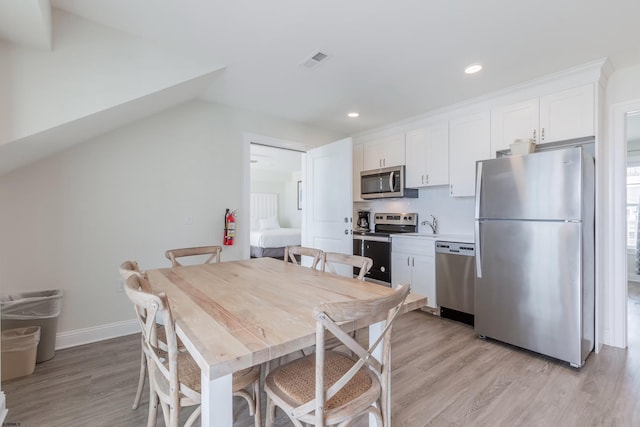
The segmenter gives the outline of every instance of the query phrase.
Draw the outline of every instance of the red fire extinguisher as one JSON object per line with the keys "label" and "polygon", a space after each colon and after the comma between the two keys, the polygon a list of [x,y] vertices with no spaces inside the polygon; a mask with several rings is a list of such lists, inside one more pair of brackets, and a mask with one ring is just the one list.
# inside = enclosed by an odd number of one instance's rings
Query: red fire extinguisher
{"label": "red fire extinguisher", "polygon": [[223,244],[227,246],[233,245],[235,234],[235,210],[226,209],[225,218],[225,224],[224,233]]}

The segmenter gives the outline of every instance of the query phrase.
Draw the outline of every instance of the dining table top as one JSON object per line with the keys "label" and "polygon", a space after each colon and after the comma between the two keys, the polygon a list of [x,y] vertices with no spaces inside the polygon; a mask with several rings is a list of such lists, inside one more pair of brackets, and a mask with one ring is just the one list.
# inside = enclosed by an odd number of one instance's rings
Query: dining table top
{"label": "dining table top", "polygon": [[[204,374],[211,380],[282,356],[315,344],[316,323],[311,312],[320,303],[350,300],[364,300],[387,295],[393,292],[391,288],[305,267],[271,258],[254,258],[254,259],[149,270],[147,274],[153,293],[166,292],[176,324],[176,332]],[[411,311],[427,305],[427,297],[411,293],[403,305],[403,311]],[[352,328],[367,327],[353,323]]]}

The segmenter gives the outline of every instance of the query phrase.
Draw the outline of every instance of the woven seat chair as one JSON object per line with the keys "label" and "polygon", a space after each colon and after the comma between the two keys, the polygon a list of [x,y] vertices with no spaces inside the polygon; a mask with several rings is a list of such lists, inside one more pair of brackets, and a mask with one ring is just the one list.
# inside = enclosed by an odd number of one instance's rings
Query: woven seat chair
{"label": "woven seat chair", "polygon": [[359,280],[364,281],[364,277],[369,271],[373,265],[373,262],[371,258],[361,256],[329,252],[323,252],[322,257],[321,268],[320,266],[321,271],[328,271],[336,274],[336,270],[334,264],[348,265],[360,269],[359,273],[357,277]]}
{"label": "woven seat chair", "polygon": [[222,250],[222,246],[204,246],[200,247],[183,248],[167,250],[164,256],[172,262],[172,267],[183,266],[178,260],[178,258],[206,255],[211,255],[202,264],[216,263],[220,263],[220,255]]}
{"label": "woven seat chair", "polygon": [[[378,426],[391,427],[390,412],[390,343],[391,328],[409,291],[408,284],[397,288],[392,295],[363,301],[348,301],[322,304],[314,309],[313,314],[316,320],[316,353],[293,361],[274,369],[265,377],[265,389],[267,396],[266,427],[274,426],[276,405],[287,414],[295,426],[301,427],[305,423],[317,426],[334,425],[344,426],[365,412],[374,415]],[[386,316],[386,326],[381,335],[368,349],[364,348],[339,326],[343,322],[363,321],[370,323],[379,321]],[[329,331],[345,344],[356,357],[336,351],[325,351],[325,331]],[[381,346],[382,357],[375,357],[374,352],[379,352]]]}
{"label": "woven seat chair", "polygon": [[291,262],[295,264],[301,264],[296,257],[297,256],[301,257],[306,256],[312,258],[311,268],[316,269],[318,265],[323,252],[321,250],[317,249],[299,246],[286,246],[285,249],[284,258],[284,262]]}
{"label": "woven seat chair", "polygon": [[[201,370],[188,352],[179,352],[174,320],[165,294],[156,295],[145,291],[149,286],[145,274],[129,276],[125,285],[125,292],[134,305],[142,331],[145,353],[149,370],[150,396],[148,426],[155,426],[157,419],[157,406],[159,401],[161,406],[166,427],[177,427],[181,407],[198,406],[190,415],[183,426],[190,427],[200,415],[201,392]],[[261,426],[260,398],[259,387],[260,367],[256,366],[233,373],[233,395],[241,397],[247,401],[250,413],[254,418],[256,427]],[[157,316],[162,318],[166,335],[167,351],[160,348],[155,330]],[[246,391],[250,385],[253,389],[253,395]]]}

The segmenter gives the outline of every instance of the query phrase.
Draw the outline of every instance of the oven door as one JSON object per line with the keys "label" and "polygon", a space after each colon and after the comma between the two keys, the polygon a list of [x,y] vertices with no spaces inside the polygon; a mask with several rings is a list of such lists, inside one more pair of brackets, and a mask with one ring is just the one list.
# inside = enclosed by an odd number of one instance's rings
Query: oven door
{"label": "oven door", "polygon": [[[354,254],[371,258],[373,262],[373,266],[365,278],[383,282],[390,285],[391,281],[391,243],[388,239],[384,240],[382,239],[370,240],[365,237],[357,236],[360,238],[354,238]],[[359,274],[360,268],[354,268],[354,275]]]}

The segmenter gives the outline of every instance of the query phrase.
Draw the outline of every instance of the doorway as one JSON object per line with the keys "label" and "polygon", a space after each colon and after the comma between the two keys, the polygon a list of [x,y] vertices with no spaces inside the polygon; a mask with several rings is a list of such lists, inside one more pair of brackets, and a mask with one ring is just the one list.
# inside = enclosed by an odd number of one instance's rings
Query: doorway
{"label": "doorway", "polygon": [[302,174],[302,164],[304,153],[295,149],[278,147],[259,143],[250,142],[249,213],[250,234],[249,243],[249,252],[251,258],[262,257],[283,258],[285,246],[295,246],[301,244],[302,215],[302,205],[300,201]]}
{"label": "doorway", "polygon": [[627,148],[626,181],[626,238],[627,260],[627,344],[629,348],[637,348],[640,343],[640,335],[633,332],[640,328],[640,111],[626,112],[626,144]]}

